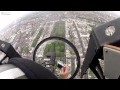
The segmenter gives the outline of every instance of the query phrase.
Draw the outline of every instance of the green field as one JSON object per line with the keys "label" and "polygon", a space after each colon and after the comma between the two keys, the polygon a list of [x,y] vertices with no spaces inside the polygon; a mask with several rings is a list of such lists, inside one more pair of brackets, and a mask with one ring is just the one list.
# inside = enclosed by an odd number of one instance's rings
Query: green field
{"label": "green field", "polygon": [[[44,52],[44,56],[45,55],[49,52],[54,52],[54,48],[55,50],[57,58],[58,57],[64,57],[64,52],[65,46],[64,42],[60,41],[53,41],[55,42],[51,42],[51,43],[46,45]],[[60,21],[56,22],[54,26],[50,36],[54,36],[65,37],[65,22],[63,21]]]}
{"label": "green field", "polygon": [[59,21],[57,22],[56,22],[53,29],[51,33],[51,36],[56,36],[65,37],[65,22],[63,21]]}
{"label": "green field", "polygon": [[24,53],[28,54],[29,52],[29,47],[24,47],[23,50]]}

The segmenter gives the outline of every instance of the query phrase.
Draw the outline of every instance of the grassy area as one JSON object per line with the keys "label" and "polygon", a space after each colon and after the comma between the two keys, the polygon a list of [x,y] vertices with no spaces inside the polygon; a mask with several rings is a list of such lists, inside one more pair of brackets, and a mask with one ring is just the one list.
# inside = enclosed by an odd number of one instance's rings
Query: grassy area
{"label": "grassy area", "polygon": [[64,33],[65,35],[65,22],[63,21],[59,21],[57,22],[56,22],[53,29],[51,33],[51,36],[56,36],[65,37]]}
{"label": "grassy area", "polygon": [[93,78],[95,78],[95,76],[93,72],[89,69],[89,75]]}
{"label": "grassy area", "polygon": [[49,52],[54,52],[54,45],[55,43],[56,56],[59,57],[63,57],[64,55],[64,47],[65,47],[63,42],[61,41],[55,41],[57,42],[53,42],[51,43],[46,45],[46,47],[44,51],[44,55],[45,55]]}
{"label": "grassy area", "polygon": [[[44,52],[44,56],[45,55],[49,52],[54,52],[54,46],[55,44],[56,56],[59,57],[63,57],[64,56],[64,52],[65,46],[64,42],[60,41],[54,41],[56,42],[51,42],[51,43],[46,45]],[[54,26],[50,36],[54,36],[65,37],[65,22],[63,21],[60,21],[56,22]]]}
{"label": "grassy area", "polygon": [[29,52],[29,47],[24,47],[23,50],[24,53],[28,54]]}
{"label": "grassy area", "polygon": [[31,46],[34,47],[35,47],[40,37],[43,30],[43,28],[41,28],[41,29],[38,33],[34,40],[33,41]]}

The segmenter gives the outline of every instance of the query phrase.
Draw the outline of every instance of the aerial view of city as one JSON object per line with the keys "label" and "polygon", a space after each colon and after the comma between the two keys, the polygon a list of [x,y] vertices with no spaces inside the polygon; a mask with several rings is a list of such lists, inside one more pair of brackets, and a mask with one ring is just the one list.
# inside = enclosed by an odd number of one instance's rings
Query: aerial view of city
{"label": "aerial view of city", "polygon": [[[33,53],[35,48],[39,42],[48,37],[53,36],[57,36],[62,37],[68,40],[75,46],[79,53],[81,65],[84,60],[85,56],[88,46],[90,35],[92,30],[96,27],[112,20],[118,18],[118,16],[109,11],[110,12],[106,11],[34,11],[18,19],[7,26],[4,29],[0,30],[0,40],[7,41],[5,42],[11,43],[11,44],[15,49],[23,58],[27,58],[28,59],[33,60]],[[48,59],[46,56],[49,52],[53,52],[54,50],[55,49],[56,52],[56,59],[57,59],[63,62],[66,57],[66,63],[69,64],[70,68],[70,72],[73,73],[76,67],[76,59],[71,57],[74,57],[74,52],[70,47],[70,46],[61,41],[53,41],[55,40],[51,41],[51,42],[43,44],[39,49],[36,55],[38,64],[39,63],[41,63],[43,58],[47,60]],[[96,78],[92,72],[91,70],[88,70],[86,75],[83,77],[86,79],[96,79]],[[75,78],[76,79],[80,79],[80,74],[81,70],[80,69],[78,73]],[[2,52],[0,56],[2,57]],[[54,44],[55,46],[55,48],[54,48]],[[103,64],[103,62],[100,63]],[[58,72],[60,71],[55,71]]]}

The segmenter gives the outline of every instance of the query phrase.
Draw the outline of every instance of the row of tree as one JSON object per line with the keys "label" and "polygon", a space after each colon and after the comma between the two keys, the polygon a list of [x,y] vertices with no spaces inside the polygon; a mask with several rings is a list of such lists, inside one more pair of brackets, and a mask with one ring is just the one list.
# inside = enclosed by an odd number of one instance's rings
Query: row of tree
{"label": "row of tree", "polygon": [[34,47],[35,47],[40,37],[42,32],[43,32],[43,28],[42,27],[33,41],[31,46]]}

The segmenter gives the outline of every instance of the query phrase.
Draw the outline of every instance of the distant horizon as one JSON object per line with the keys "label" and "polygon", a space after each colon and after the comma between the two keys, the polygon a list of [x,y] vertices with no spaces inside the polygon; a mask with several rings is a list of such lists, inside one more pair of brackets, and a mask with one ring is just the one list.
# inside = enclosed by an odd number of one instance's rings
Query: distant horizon
{"label": "distant horizon", "polygon": [[118,15],[120,15],[120,11],[111,11]]}
{"label": "distant horizon", "polygon": [[[23,16],[29,14],[33,12],[34,11],[0,11],[0,32],[2,30],[14,21]],[[110,11],[118,15],[120,15],[120,11]]]}

